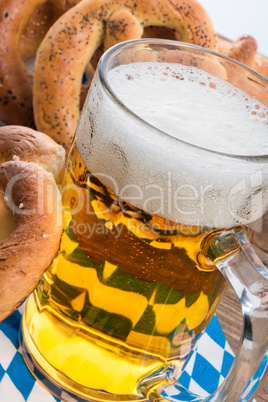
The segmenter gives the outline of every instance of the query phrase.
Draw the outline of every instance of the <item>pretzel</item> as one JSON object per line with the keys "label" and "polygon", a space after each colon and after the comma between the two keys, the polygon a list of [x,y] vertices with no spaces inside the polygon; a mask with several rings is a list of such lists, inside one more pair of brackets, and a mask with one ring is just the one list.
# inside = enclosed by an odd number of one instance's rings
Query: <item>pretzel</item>
{"label": "pretzel", "polygon": [[[59,248],[62,227],[61,223],[62,215],[60,196],[52,172],[61,169],[56,175],[61,176],[65,158],[64,152],[62,148],[45,135],[26,128],[6,127],[0,127],[0,219],[1,223],[0,232],[0,322],[12,313],[34,289],[45,270],[51,263]],[[21,161],[22,157],[28,160],[32,160],[36,163]],[[35,154],[37,150],[40,160]],[[48,145],[44,145],[46,138]]]}
{"label": "pretzel", "polygon": [[19,46],[19,51],[22,58],[24,60],[34,57],[38,48],[46,33],[51,26],[62,14],[82,0],[46,0],[40,7],[36,8],[33,14],[27,24],[22,34]]}
{"label": "pretzel", "polygon": [[[0,113],[0,120],[6,124],[17,124],[30,127],[34,127],[34,123],[32,103],[32,74],[28,72],[22,58],[25,59],[34,55],[37,47],[42,39],[47,30],[55,20],[60,15],[79,0],[71,0],[71,2],[64,0],[51,0],[53,4],[47,0],[1,0],[0,27]],[[22,36],[23,40],[21,47],[20,46]]]}
{"label": "pretzel", "polygon": [[1,0],[0,29],[0,57],[1,61],[0,66],[0,120],[7,124],[18,124],[33,127],[34,125],[32,105],[32,75],[27,71],[19,53],[19,46],[20,38],[28,21],[36,8],[45,2],[45,0],[30,0],[26,2],[23,0]]}
{"label": "pretzel", "polygon": [[259,54],[256,54],[252,68],[260,74],[261,74],[265,77],[268,78],[268,59],[265,57]]}
{"label": "pretzel", "polygon": [[46,0],[41,6],[36,8],[33,14],[29,20],[21,36],[19,46],[19,52],[23,60],[26,60],[30,58],[35,56],[37,49],[45,35],[48,30],[57,18],[53,4],[52,0]]}
{"label": "pretzel", "polygon": [[223,38],[219,38],[218,45],[219,43],[219,52],[244,64],[261,74],[268,78],[268,61],[265,57],[258,54],[257,51],[257,42],[252,36],[248,35],[243,35],[234,42],[231,42]]}
{"label": "pretzel", "polygon": [[45,132],[67,149],[70,147],[80,114],[79,107],[79,100],[82,77],[86,66],[91,59],[95,51],[103,44],[105,49],[122,40],[142,37],[144,26],[165,26],[180,33],[182,41],[196,44],[213,49],[217,49],[217,39],[209,17],[201,5],[195,0],[147,0],[84,0],[63,15],[51,28],[39,48],[35,65],[34,84],[34,96],[33,100],[35,121],[38,130]]}
{"label": "pretzel", "polygon": [[62,178],[62,174],[65,164],[65,153],[64,149],[45,134],[26,127],[18,126],[2,126],[0,129],[0,164],[8,161],[21,160],[28,162],[32,162],[37,164],[44,169],[53,174],[57,183],[60,183]]}

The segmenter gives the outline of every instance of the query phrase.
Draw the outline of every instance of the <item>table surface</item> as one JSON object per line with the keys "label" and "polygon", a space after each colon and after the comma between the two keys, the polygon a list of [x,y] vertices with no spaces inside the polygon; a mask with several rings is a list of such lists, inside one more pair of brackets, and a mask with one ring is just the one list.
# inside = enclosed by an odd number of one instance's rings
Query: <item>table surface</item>
{"label": "table surface", "polygon": [[[236,351],[239,343],[240,336],[242,325],[242,315],[239,302],[233,290],[229,288],[226,293],[219,306],[217,311],[217,315],[223,330],[228,341],[230,345],[234,352]],[[262,231],[255,234],[253,241],[254,248],[257,253],[262,260],[264,264],[268,267],[268,212],[263,220]],[[255,401],[259,402],[268,401],[268,378],[263,388],[258,394]],[[268,336],[265,333],[264,336]],[[228,314],[226,313],[228,310]]]}

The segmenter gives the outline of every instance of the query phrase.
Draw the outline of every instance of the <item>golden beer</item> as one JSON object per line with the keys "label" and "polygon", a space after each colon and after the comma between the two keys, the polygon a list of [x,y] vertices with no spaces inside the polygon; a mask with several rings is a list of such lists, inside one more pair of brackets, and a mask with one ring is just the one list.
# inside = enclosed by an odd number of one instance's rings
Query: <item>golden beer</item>
{"label": "golden beer", "polygon": [[[42,365],[43,357],[48,364],[48,375],[55,379],[55,369],[69,380],[81,385],[80,392],[85,387],[119,395],[124,399],[131,395],[138,396],[137,387],[140,380],[149,373],[170,366],[179,371],[192,349],[199,335],[207,325],[226,286],[224,278],[217,269],[203,258],[200,250],[207,232],[196,227],[189,227],[169,222],[159,216],[153,216],[130,205],[119,198],[88,171],[76,147],[74,146],[63,183],[64,229],[60,251],[51,268],[47,271],[33,296],[35,300],[27,304],[26,323],[29,333],[39,352],[33,357]],[[87,200],[80,209],[79,203],[81,199]]]}
{"label": "golden beer", "polygon": [[[164,44],[125,45],[126,50],[111,50],[96,74],[83,110],[68,160],[62,186],[64,224],[60,251],[28,302],[22,324],[25,359],[34,373],[53,392],[60,397],[63,389],[66,401],[123,401],[156,399],[160,396],[154,391],[159,385],[172,383],[179,375],[189,355],[212,316],[228,284],[218,269],[203,253],[211,234],[223,232],[229,228],[253,222],[261,217],[267,205],[267,193],[260,172],[266,162],[257,157],[251,162],[250,154],[260,155],[267,139],[263,132],[267,108],[221,79],[224,68],[217,60],[212,62],[212,70],[220,73],[218,77],[196,68],[198,58],[196,54],[200,51],[201,69],[207,65],[203,50],[188,49],[195,62],[185,66],[174,63],[179,51],[183,54],[188,51],[169,43],[166,48],[173,61],[165,63]],[[224,253],[216,244],[213,257]],[[110,73],[118,73],[116,82]],[[186,137],[181,139],[176,137],[182,132]],[[178,108],[175,102],[178,97],[181,103]],[[236,157],[241,148],[244,154]],[[147,57],[145,64],[139,62]]]}

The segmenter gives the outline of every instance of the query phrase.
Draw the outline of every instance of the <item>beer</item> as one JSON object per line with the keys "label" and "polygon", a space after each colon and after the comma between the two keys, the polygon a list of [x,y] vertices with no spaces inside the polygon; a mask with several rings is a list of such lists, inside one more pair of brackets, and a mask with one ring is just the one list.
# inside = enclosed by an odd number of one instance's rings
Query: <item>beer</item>
{"label": "beer", "polygon": [[[180,140],[178,153],[173,130],[166,138],[161,131],[172,124],[171,117],[175,114],[177,93],[165,89],[175,87],[175,83],[186,81],[187,73],[193,82],[193,68],[185,69],[169,65],[158,67],[153,63],[145,66],[137,64],[111,71],[118,78],[110,77],[110,85],[115,87],[122,105],[117,104],[102,92],[97,77],[92,87],[90,97],[82,115],[74,143],[68,161],[62,187],[64,214],[64,227],[60,252],[28,302],[23,324],[25,340],[33,356],[49,377],[75,394],[99,400],[120,400],[143,399],[142,384],[150,381],[160,370],[171,370],[174,375],[178,375],[197,340],[211,318],[227,285],[222,275],[202,253],[207,236],[218,227],[222,229],[252,221],[261,216],[259,206],[264,198],[248,199],[249,190],[245,186],[242,198],[231,188],[252,173],[250,185],[259,190],[257,168],[244,159],[236,161],[223,153],[241,149],[242,135],[235,143],[234,139],[210,142],[201,145],[213,149],[222,145],[220,156],[205,150],[201,150]],[[248,106],[258,111],[255,119],[243,126],[243,151],[246,156],[252,146],[250,132],[255,129],[256,153],[260,152],[267,140],[260,136],[264,126],[260,119],[264,106],[248,99],[237,100],[241,96],[226,83],[224,99],[235,103],[243,116],[247,116]],[[207,92],[212,98],[210,105],[214,130],[220,127],[220,135],[224,134],[216,113],[222,102],[218,95],[209,75],[198,72],[191,102],[197,97],[200,103]],[[163,97],[168,95],[172,113],[164,110],[163,117],[154,104],[166,105]],[[142,117],[142,111],[147,112],[146,123],[127,111],[127,106]],[[207,119],[201,110],[198,116],[200,126]],[[236,117],[228,128],[236,134]],[[230,192],[232,196],[227,209],[225,204]],[[157,88],[147,99],[153,84]],[[173,118],[173,127],[178,126],[178,121]],[[198,101],[187,109],[196,108]],[[186,87],[184,101],[189,91]],[[135,87],[144,90],[135,92]],[[182,151],[189,147],[187,154]]]}
{"label": "beer", "polygon": [[[198,336],[205,327],[226,285],[221,273],[212,265],[202,261],[201,246],[207,232],[167,221],[163,218],[151,215],[132,206],[120,199],[88,171],[76,147],[74,146],[63,185],[72,189],[64,191],[65,224],[60,253],[42,280],[35,295],[36,305],[28,303],[26,318],[30,312],[31,320],[28,324],[37,347],[48,362],[74,381],[88,388],[99,389],[118,395],[137,395],[137,381],[148,373],[170,364],[182,366]],[[86,200],[80,212],[78,207],[81,197]],[[79,213],[71,214],[76,208]]]}

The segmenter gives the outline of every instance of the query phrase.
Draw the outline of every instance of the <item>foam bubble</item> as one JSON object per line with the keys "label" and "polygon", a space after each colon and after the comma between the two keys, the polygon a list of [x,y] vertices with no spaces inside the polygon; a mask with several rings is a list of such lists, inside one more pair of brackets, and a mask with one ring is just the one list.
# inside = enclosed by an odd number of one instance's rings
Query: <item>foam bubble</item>
{"label": "foam bubble", "polygon": [[[268,172],[267,163],[255,159],[239,158],[217,154],[206,150],[213,150],[232,155],[263,155],[268,153],[268,108],[231,85],[209,74],[195,68],[175,64],[157,63],[135,63],[114,68],[108,74],[108,82],[118,99],[129,109],[144,120],[138,119],[112,99],[103,91],[97,77],[95,77],[87,104],[81,117],[76,136],[77,146],[89,170],[120,196],[137,207],[183,224],[216,227],[231,227],[237,224],[247,224],[260,218],[268,207]],[[187,145],[186,142],[206,149],[201,149]],[[168,136],[153,128],[153,126],[169,134]],[[145,124],[143,120],[151,124]]]}

